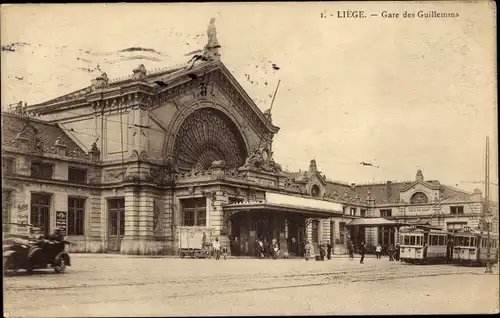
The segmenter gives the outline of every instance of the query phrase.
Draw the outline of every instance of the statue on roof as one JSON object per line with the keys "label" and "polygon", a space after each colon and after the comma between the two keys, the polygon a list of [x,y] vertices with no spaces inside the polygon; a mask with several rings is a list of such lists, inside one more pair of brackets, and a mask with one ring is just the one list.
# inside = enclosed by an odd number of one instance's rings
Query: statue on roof
{"label": "statue on roof", "polygon": [[422,170],[419,169],[416,174],[416,181],[424,181],[424,179],[423,175]]}
{"label": "statue on roof", "polygon": [[216,59],[220,58],[219,49],[221,47],[218,41],[217,37],[217,33],[215,25],[215,21],[216,19],[212,17],[210,21],[209,25],[207,29],[207,43],[204,48],[204,50],[206,54],[209,59]]}
{"label": "statue on roof", "polygon": [[192,69],[197,61],[211,61],[220,59],[220,55],[219,51],[220,45],[217,38],[217,34],[215,24],[215,18],[211,17],[209,25],[207,29],[207,44],[204,46],[203,50],[199,49],[186,54],[186,56],[193,55],[191,59],[186,63],[189,65],[188,70]]}

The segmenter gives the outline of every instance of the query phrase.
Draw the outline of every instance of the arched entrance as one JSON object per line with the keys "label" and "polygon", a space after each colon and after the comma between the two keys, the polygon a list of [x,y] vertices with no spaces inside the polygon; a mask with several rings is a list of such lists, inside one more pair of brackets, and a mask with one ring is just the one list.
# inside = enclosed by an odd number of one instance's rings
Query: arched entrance
{"label": "arched entrance", "polygon": [[239,167],[243,165],[248,154],[243,137],[233,121],[224,113],[216,109],[207,107],[199,109],[190,114],[182,123],[175,138],[173,154],[180,170],[186,171],[191,169],[202,170],[207,170],[211,165],[213,161],[224,160],[228,167]]}

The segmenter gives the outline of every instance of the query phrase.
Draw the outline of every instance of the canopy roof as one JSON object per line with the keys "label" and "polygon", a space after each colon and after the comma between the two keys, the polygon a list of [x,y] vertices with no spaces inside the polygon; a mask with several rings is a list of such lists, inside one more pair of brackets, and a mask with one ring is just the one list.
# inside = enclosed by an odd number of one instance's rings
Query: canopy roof
{"label": "canopy roof", "polygon": [[363,226],[367,227],[386,226],[401,226],[402,224],[396,221],[386,219],[378,217],[373,217],[375,218],[363,218],[355,219],[348,223],[347,226]]}
{"label": "canopy roof", "polygon": [[313,218],[329,218],[340,214],[330,210],[325,210],[316,208],[304,207],[299,207],[291,205],[277,204],[262,202],[249,202],[229,204],[223,206],[224,211],[238,212],[251,211],[268,211],[285,212],[289,212],[306,216]]}

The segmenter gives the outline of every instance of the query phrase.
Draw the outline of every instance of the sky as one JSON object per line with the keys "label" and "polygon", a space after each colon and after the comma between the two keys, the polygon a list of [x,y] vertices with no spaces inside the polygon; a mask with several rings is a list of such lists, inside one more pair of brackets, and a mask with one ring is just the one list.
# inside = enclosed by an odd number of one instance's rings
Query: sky
{"label": "sky", "polygon": [[[418,169],[422,170],[425,178],[467,190],[484,189],[484,183],[463,183],[484,181],[485,137],[490,136],[490,164],[492,198],[498,199],[498,171],[496,75],[495,7],[489,2],[468,3],[451,1],[446,3],[358,2],[311,3],[127,4],[80,4],[10,5],[1,7],[1,77],[2,107],[22,100],[32,105],[87,86],[103,70],[111,79],[128,75],[141,62],[149,69],[168,67],[189,61],[188,53],[202,48],[206,41],[206,28],[211,17],[215,17],[223,62],[262,110],[268,109],[277,83],[281,80],[272,111],[274,124],[281,128],[274,140],[273,148],[275,160],[288,170],[307,169],[310,159],[316,159],[319,168],[329,179],[360,183],[413,180]],[[401,18],[404,11],[416,13],[420,10],[460,14],[458,18]],[[337,19],[338,10],[363,10],[368,17],[363,19]],[[150,48],[151,52],[119,52],[130,47]],[[383,10],[400,13],[400,18],[381,18]],[[271,64],[276,64],[280,70],[274,70]],[[327,13],[327,18],[321,18],[321,13]],[[363,161],[374,166],[362,166]]]}

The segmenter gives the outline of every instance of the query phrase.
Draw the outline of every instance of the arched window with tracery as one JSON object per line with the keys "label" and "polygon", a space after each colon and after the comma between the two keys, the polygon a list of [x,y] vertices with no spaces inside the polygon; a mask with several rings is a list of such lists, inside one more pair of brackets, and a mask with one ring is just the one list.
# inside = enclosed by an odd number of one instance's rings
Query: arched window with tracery
{"label": "arched window with tracery", "polygon": [[421,192],[416,192],[411,196],[410,203],[413,204],[419,204],[428,203],[428,199],[427,195]]}

